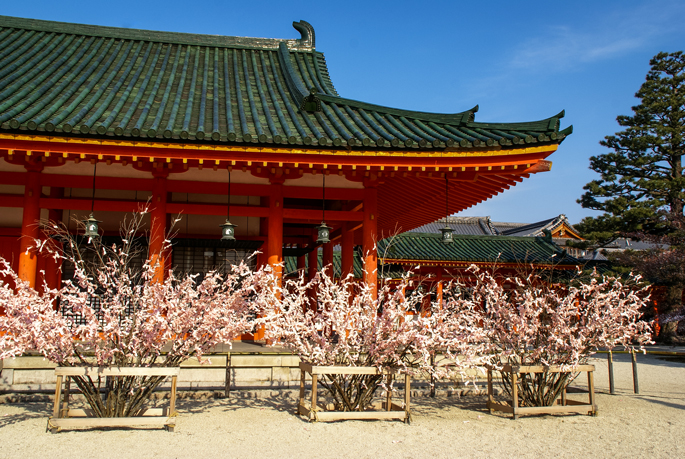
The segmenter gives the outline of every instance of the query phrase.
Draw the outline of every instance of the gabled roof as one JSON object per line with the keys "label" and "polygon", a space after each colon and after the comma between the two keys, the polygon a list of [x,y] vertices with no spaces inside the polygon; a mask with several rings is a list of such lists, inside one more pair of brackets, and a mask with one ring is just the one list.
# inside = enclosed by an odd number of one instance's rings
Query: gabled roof
{"label": "gabled roof", "polygon": [[502,223],[493,223],[501,235],[530,237],[535,236],[543,237],[546,230],[555,235],[558,231],[563,231],[565,235],[569,235],[573,238],[578,239],[583,239],[580,235],[570,223],[564,214],[555,217],[534,223],[528,224]]}
{"label": "gabled roof", "polygon": [[526,264],[575,267],[579,262],[574,258],[569,256],[556,245],[546,239],[537,237],[480,236],[460,235],[455,235],[453,244],[443,244],[441,234],[406,232],[392,239],[384,239],[378,243],[379,258],[384,257],[384,262],[395,263],[418,263],[422,262],[453,263],[489,263],[527,265]]}
{"label": "gabled roof", "polygon": [[529,145],[559,144],[572,129],[559,130],[564,112],[539,121],[519,123],[480,123],[473,120],[478,107],[452,114],[435,114],[384,107],[340,97],[333,86],[323,53],[316,51],[314,29],[304,21],[292,23],[301,35],[300,39],[271,39],[185,34],[71,24],[0,16],[0,131],[90,138],[139,139],[173,143],[311,145],[318,148],[331,147],[402,149],[448,149],[467,150],[487,147],[512,148]]}

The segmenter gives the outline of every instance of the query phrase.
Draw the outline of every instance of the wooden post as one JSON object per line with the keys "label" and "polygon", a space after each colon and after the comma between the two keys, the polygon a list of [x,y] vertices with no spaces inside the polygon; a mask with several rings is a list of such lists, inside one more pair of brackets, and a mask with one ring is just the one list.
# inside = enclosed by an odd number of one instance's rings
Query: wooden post
{"label": "wooden post", "polygon": [[64,400],[63,402],[60,417],[68,417],[68,407],[69,403],[70,391],[71,377],[66,375],[65,380]]}
{"label": "wooden post", "polygon": [[593,371],[588,371],[588,382],[589,402],[592,407],[592,415],[596,417],[597,409],[595,399],[594,380],[593,375]]}
{"label": "wooden post", "polygon": [[59,410],[61,396],[62,384],[62,376],[58,374],[56,382],[54,401],[53,415],[54,419],[60,417],[60,408]]}
{"label": "wooden post", "polygon": [[377,298],[377,251],[376,247],[377,237],[377,183],[369,181],[365,183],[363,211],[364,212],[362,246],[363,255],[364,281],[371,286],[374,298]]}
{"label": "wooden post", "polygon": [[614,378],[613,365],[613,356],[612,351],[610,348],[607,355],[608,366],[609,378],[609,382],[610,394],[613,395],[615,394]]}
{"label": "wooden post", "polygon": [[517,373],[512,371],[511,375],[512,383],[512,402],[513,418],[515,421],[518,417],[518,396],[517,377]]}
{"label": "wooden post", "polygon": [[297,413],[300,414],[304,414],[302,411],[302,407],[304,406],[305,386],[305,379],[306,373],[304,370],[300,369],[300,382],[299,399]]}
{"label": "wooden post", "polygon": [[18,274],[19,278],[28,282],[30,287],[36,288],[37,260],[37,255],[34,251],[29,249],[34,245],[34,240],[39,238],[40,233],[38,223],[40,219],[40,209],[39,202],[41,194],[40,177],[40,170],[42,170],[42,166],[38,167],[26,166],[27,170],[27,178],[24,195],[21,235],[19,243],[20,248]]}
{"label": "wooden post", "polygon": [[633,378],[634,392],[635,394],[639,394],[639,388],[638,375],[636,358],[636,354],[634,349],[631,349],[632,362]]}
{"label": "wooden post", "polygon": [[311,415],[312,417],[310,419],[316,420],[317,402],[317,389],[318,391],[317,382],[318,375],[314,374],[312,374],[312,394],[311,411]]}

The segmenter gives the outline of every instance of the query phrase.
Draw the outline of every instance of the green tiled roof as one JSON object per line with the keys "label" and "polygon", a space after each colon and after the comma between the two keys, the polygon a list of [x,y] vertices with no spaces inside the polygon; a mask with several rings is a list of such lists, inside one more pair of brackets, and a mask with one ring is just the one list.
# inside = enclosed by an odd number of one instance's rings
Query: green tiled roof
{"label": "green tiled roof", "polygon": [[450,244],[442,244],[442,234],[426,233],[412,233],[408,232],[397,236],[394,240],[386,239],[380,241],[378,245],[379,258],[384,256],[386,262],[401,261],[434,262],[491,262],[523,264],[533,263],[537,265],[577,265],[582,263],[568,255],[552,242],[540,237],[471,236],[467,235],[453,235],[454,242]]}
{"label": "green tiled roof", "polygon": [[559,120],[564,113],[540,121],[524,123],[479,123],[474,121],[475,108],[454,114],[435,114],[389,108],[339,97],[332,83],[323,53],[316,52],[314,29],[304,21],[292,23],[303,37],[295,40],[213,36],[80,25],[0,16],[0,132],[44,133],[54,136],[135,139],[171,142],[193,142],[213,144],[256,144],[313,145],[318,147],[405,148],[433,149],[444,148],[514,147],[531,144],[559,143],[572,129],[559,130]]}
{"label": "green tiled roof", "polygon": [[[379,268],[382,277],[399,278],[405,271],[401,265],[413,264],[454,263],[489,263],[525,265],[530,264],[570,268],[585,264],[569,255],[558,246],[545,238],[533,237],[481,236],[454,235],[454,243],[447,245],[442,243],[442,234],[406,232],[399,235],[393,239],[383,239],[378,244]],[[284,274],[293,276],[297,269],[297,257],[285,255],[284,260]],[[354,251],[354,278],[362,278],[362,265],[359,253]],[[333,253],[334,277],[340,277],[341,267],[341,254],[337,251]],[[322,269],[322,254],[318,252],[318,269]]]}

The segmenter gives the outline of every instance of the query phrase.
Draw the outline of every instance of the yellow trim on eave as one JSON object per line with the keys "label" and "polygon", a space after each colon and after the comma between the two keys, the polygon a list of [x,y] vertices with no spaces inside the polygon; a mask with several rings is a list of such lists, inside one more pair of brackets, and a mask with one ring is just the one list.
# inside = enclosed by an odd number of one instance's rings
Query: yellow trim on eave
{"label": "yellow trim on eave", "polygon": [[558,148],[558,144],[550,144],[541,146],[518,148],[454,152],[454,151],[424,150],[419,151],[413,150],[348,150],[318,149],[314,147],[310,149],[294,148],[260,147],[249,147],[237,145],[227,146],[169,143],[161,142],[100,140],[84,139],[65,137],[55,137],[34,135],[0,134],[0,139],[61,143],[82,145],[138,147],[145,148],[166,148],[184,151],[213,152],[260,152],[280,154],[304,154],[342,156],[386,156],[391,153],[398,153],[405,157],[433,157],[450,158],[461,157],[465,158],[472,157],[505,156],[531,154],[543,152],[555,152]]}

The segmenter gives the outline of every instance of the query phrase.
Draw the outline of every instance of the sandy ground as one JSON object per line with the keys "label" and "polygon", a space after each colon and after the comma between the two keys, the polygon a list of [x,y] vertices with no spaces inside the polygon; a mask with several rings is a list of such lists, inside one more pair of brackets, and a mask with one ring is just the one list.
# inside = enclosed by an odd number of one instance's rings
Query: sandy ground
{"label": "sandy ground", "polygon": [[[526,416],[515,421],[503,414],[489,414],[485,408],[485,397],[416,397],[412,399],[414,415],[411,425],[395,421],[348,421],[328,423],[309,423],[294,414],[295,406],[293,399],[283,397],[212,399],[205,401],[180,400],[178,424],[174,433],[154,428],[116,429],[92,429],[62,432],[54,435],[45,432],[47,418],[51,408],[48,403],[0,404],[0,458],[62,457],[135,458],[258,457],[374,457],[440,458],[445,457],[685,457],[685,363],[669,362],[650,356],[638,356],[640,395],[633,395],[632,372],[628,355],[615,355],[616,396],[609,395],[606,359],[602,357],[594,361],[598,369],[596,376],[599,416],[571,415]],[[574,398],[586,396],[574,393]]]}

